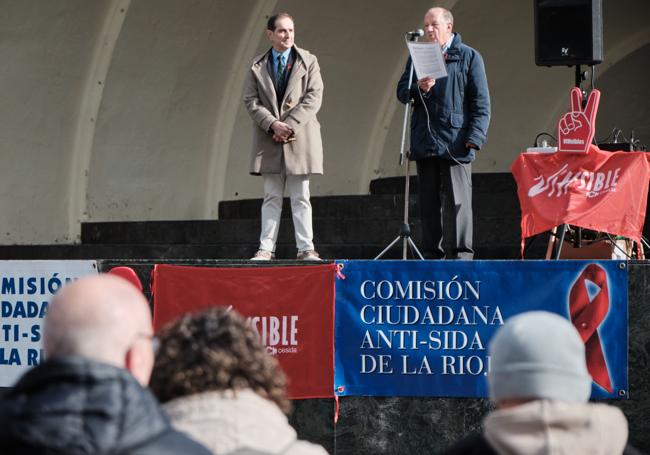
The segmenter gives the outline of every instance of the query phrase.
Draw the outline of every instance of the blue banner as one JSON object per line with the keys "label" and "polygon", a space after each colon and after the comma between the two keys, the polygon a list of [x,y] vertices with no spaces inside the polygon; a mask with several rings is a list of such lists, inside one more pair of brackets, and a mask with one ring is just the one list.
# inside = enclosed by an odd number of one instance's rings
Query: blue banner
{"label": "blue banner", "polygon": [[627,398],[627,264],[621,261],[337,261],[342,273],[336,281],[335,356],[334,386],[336,395],[464,397],[488,397],[486,377],[490,368],[488,344],[495,331],[511,316],[530,310],[546,310],[566,317],[579,329],[586,326],[584,319],[590,315],[590,306],[599,308],[591,322],[599,324],[596,336],[605,359],[592,387],[592,398]]}

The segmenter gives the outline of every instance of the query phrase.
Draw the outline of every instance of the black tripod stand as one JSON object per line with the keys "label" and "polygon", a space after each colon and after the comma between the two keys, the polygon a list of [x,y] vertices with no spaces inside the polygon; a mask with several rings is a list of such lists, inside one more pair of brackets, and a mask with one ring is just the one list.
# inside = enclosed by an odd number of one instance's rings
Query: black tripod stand
{"label": "black tripod stand", "polygon": [[[409,223],[410,178],[410,162],[408,159],[408,151],[405,150],[406,135],[409,126],[414,101],[410,100],[406,105],[404,115],[399,160],[400,166],[404,166],[406,160],[405,172],[404,210],[403,222],[400,227],[398,236],[381,252],[373,259],[378,260],[391,249],[397,243],[402,239],[402,259],[407,260],[407,248],[409,245],[418,258],[423,260],[424,258],[411,238],[411,229]],[[412,81],[413,77],[414,69],[412,61],[410,62],[409,81]],[[418,34],[407,34],[407,38],[417,42]]]}

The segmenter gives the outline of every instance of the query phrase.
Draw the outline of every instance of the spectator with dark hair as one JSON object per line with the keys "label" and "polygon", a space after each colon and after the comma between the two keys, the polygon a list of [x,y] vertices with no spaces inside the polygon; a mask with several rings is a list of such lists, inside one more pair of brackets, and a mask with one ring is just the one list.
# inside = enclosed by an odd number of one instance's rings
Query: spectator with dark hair
{"label": "spectator with dark hair", "polygon": [[198,315],[186,315],[163,330],[159,335],[160,345],[156,358],[151,387],[176,427],[202,442],[216,454],[236,453],[303,454],[327,454],[320,446],[297,440],[296,432],[289,424],[285,413],[291,408],[286,396],[286,379],[275,358],[268,355],[257,334],[239,314],[216,307]]}
{"label": "spectator with dark hair", "polygon": [[[588,403],[591,392],[592,379],[587,370],[584,345],[576,329],[567,319],[549,312],[532,311],[509,318],[490,343],[491,369],[488,377],[490,397],[497,409],[489,414],[483,421],[483,434],[463,439],[444,454],[594,454],[611,455],[625,453],[628,430],[627,420],[618,408],[601,403]],[[628,447],[629,453],[638,453],[633,449]]]}
{"label": "spectator with dark hair", "polygon": [[154,355],[152,345],[153,333],[149,306],[141,292],[131,283],[117,276],[104,275],[84,278],[63,287],[50,304],[45,321],[43,337],[45,361],[27,372],[0,403],[0,441],[2,454],[133,454],[209,454],[205,448],[173,429],[155,399],[145,388],[151,373]]}

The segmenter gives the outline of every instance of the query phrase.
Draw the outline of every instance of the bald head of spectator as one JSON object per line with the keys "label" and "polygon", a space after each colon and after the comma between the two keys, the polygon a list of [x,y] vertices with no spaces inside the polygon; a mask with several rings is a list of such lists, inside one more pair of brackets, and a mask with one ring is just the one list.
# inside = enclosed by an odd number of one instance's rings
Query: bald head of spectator
{"label": "bald head of spectator", "polygon": [[46,358],[69,356],[78,356],[106,363],[128,370],[142,385],[146,385],[149,381],[153,365],[154,354],[152,345],[153,337],[151,314],[148,303],[144,297],[131,283],[120,277],[108,275],[101,275],[80,279],[63,287],[51,302],[45,321],[43,337],[44,351]]}

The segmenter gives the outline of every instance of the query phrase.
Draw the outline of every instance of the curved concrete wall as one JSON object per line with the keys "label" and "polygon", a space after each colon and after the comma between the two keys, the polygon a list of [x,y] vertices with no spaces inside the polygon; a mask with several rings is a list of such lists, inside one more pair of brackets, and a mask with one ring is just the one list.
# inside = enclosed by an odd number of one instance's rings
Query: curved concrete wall
{"label": "curved concrete wall", "polygon": [[100,29],[109,6],[108,2],[91,2],[80,0],[44,2],[37,0],[26,0],[18,2],[8,1],[0,3],[0,59],[3,63],[0,73],[0,205],[2,212],[0,219],[0,237],[3,243],[27,243],[72,242],[67,214],[70,202],[68,187],[74,137],[83,89]]}
{"label": "curved concrete wall", "polygon": [[[80,221],[183,219],[215,218],[219,200],[260,197],[261,179],[247,175],[252,124],[241,103],[242,82],[250,57],[269,48],[264,32],[265,18],[274,11],[287,10],[295,16],[297,43],[318,55],[325,83],[324,103],[320,114],[325,150],[326,176],[313,178],[312,195],[366,193],[370,179],[404,174],[397,164],[403,111],[393,92],[406,58],[402,33],[419,26],[429,1],[414,0],[406,7],[391,0],[364,2],[285,0],[103,0],[90,2],[82,0],[0,1],[0,58],[5,64],[0,72],[0,154],[1,160],[0,197],[4,216],[0,217],[0,244],[65,243],[78,241]],[[452,9],[463,40],[479,50],[485,58],[493,105],[489,141],[474,166],[475,172],[507,172],[512,159],[542,131],[554,132],[556,119],[568,106],[568,92],[574,81],[571,67],[539,68],[534,65],[532,1],[507,0],[497,3],[478,0],[449,0],[438,3]],[[596,84],[603,92],[596,136],[603,139],[615,125],[649,143],[647,83],[642,79],[650,64],[649,2],[641,0],[603,0],[605,62],[597,67]]]}

